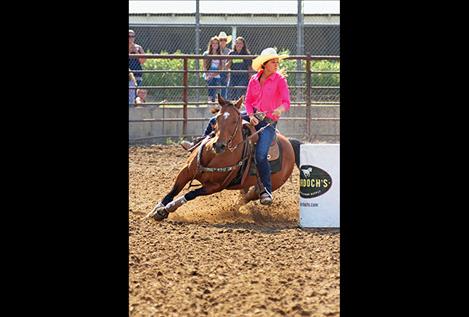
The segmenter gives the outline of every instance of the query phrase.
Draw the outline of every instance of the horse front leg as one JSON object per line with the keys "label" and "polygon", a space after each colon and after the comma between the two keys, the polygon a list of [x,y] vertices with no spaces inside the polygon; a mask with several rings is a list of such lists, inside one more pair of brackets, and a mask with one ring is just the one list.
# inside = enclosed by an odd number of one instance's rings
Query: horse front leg
{"label": "horse front leg", "polygon": [[203,196],[212,194],[220,191],[224,188],[219,184],[207,184],[202,187],[191,191],[182,196],[181,196],[165,205],[163,205],[161,201],[155,208],[155,212],[153,216],[155,220],[160,221],[168,217],[169,213],[173,212],[188,201],[192,200],[199,196]]}
{"label": "horse front leg", "polygon": [[217,184],[213,183],[214,184],[206,184],[202,187],[191,191],[185,194],[184,197],[185,198],[187,202],[188,201],[192,200],[199,196],[203,196],[212,194],[220,191],[224,188],[222,188],[221,184]]}
{"label": "horse front leg", "polygon": [[168,213],[175,210],[180,206],[185,203],[184,196],[179,197],[175,200],[173,200],[175,196],[179,193],[192,178],[193,172],[190,171],[189,166],[186,166],[180,171],[170,192],[159,202],[155,206],[146,216],[145,218],[149,217],[153,217],[155,220],[160,221],[168,217]]}

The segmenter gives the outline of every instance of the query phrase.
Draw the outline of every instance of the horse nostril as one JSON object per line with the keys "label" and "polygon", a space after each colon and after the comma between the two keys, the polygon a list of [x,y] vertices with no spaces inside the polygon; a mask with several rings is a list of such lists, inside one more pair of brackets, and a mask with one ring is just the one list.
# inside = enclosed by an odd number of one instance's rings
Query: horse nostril
{"label": "horse nostril", "polygon": [[221,144],[220,147],[220,149],[223,149],[221,150],[225,149],[226,145],[225,144]]}

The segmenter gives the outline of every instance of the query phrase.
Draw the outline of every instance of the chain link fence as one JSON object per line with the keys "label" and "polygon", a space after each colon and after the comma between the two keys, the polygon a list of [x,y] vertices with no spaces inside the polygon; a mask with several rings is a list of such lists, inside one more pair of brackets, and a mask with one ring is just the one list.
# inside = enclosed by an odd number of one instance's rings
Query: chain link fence
{"label": "chain link fence", "polygon": [[[129,26],[136,34],[135,43],[141,46],[146,54],[202,54],[207,50],[210,38],[224,32],[233,39],[226,46],[233,50],[236,37],[240,36],[245,39],[247,47],[252,55],[259,55],[264,48],[275,47],[280,54],[301,55],[340,56],[340,13],[312,13],[304,8],[311,4],[316,4],[317,1],[282,1],[288,13],[272,12],[276,2],[268,2],[256,1],[262,5],[247,13],[240,1],[199,1],[199,7],[197,12],[197,1],[176,1],[187,10],[170,10],[155,9],[148,4],[159,4],[155,1],[143,1],[149,9],[141,9],[134,13],[129,13]],[[180,86],[183,81],[183,74],[170,71],[183,70],[183,61],[175,59],[147,59],[142,66],[144,71],[142,84],[147,91],[146,102],[169,104],[182,101],[182,89],[169,89],[154,88],[150,86]],[[311,97],[313,103],[340,103],[340,61],[326,59],[312,62],[312,86]],[[285,60],[279,66],[286,69],[293,103],[303,103],[305,94],[305,73],[305,62],[293,60]],[[188,97],[191,102],[207,101],[208,89],[191,89]],[[206,85],[201,72],[189,73],[188,82],[189,86],[202,86]],[[202,61],[190,60],[189,70],[202,70]],[[222,4],[218,13],[208,12],[203,8],[214,7],[215,3]]]}

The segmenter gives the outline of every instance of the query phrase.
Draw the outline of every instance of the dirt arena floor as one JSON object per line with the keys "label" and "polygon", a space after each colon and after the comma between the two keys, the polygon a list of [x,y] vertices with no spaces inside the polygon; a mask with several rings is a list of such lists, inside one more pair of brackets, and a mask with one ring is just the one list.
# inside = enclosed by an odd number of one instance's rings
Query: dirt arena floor
{"label": "dirt arena floor", "polygon": [[[238,191],[224,191],[210,196],[200,197],[184,205],[162,222],[143,218],[170,189],[174,178],[188,156],[186,152],[177,145],[129,146],[129,316],[339,316],[340,258],[339,250],[340,231],[336,229],[301,229],[297,227],[299,208],[299,171],[295,168],[291,180],[274,193],[274,203],[269,207],[260,205],[257,200],[237,208]],[[181,193],[187,192],[187,186]]]}

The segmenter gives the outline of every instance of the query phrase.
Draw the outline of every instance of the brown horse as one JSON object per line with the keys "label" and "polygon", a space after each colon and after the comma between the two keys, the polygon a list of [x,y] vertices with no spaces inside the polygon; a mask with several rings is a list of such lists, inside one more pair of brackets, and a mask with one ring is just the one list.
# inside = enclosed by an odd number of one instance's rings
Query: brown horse
{"label": "brown horse", "polygon": [[[190,155],[186,163],[180,171],[170,192],[148,213],[147,217],[153,216],[155,220],[160,221],[167,217],[169,212],[173,212],[183,204],[199,196],[212,194],[225,189],[234,190],[241,190],[243,204],[259,198],[260,188],[256,175],[249,175],[251,160],[254,152],[252,142],[257,135],[253,134],[248,138],[243,138],[243,126],[240,109],[243,100],[242,96],[235,104],[225,100],[218,94],[218,102],[221,107],[216,119],[215,137],[205,139]],[[282,153],[281,167],[278,172],[271,174],[272,186],[273,191],[283,185],[290,176],[295,164],[299,166],[299,149],[301,142],[297,140],[290,140],[277,132],[277,137]],[[203,186],[173,200],[176,195],[184,188],[186,184],[194,179],[199,181]],[[233,183],[236,177],[241,180]]]}

